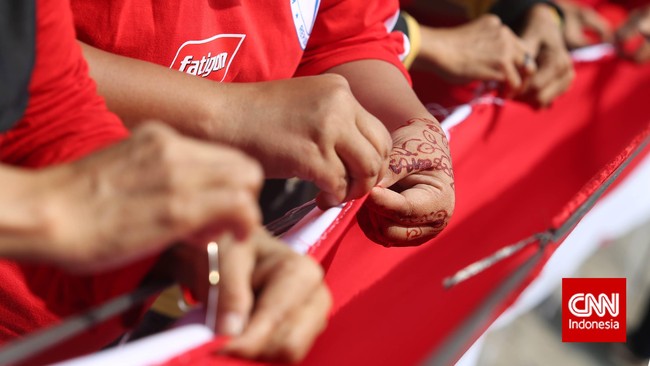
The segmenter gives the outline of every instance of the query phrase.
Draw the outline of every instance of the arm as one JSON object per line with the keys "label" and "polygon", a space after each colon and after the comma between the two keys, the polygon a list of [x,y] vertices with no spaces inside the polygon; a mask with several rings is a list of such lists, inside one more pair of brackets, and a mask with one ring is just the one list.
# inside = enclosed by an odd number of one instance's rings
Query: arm
{"label": "arm", "polygon": [[209,141],[224,143],[240,149],[260,161],[268,178],[287,178],[296,176],[315,183],[323,192],[318,199],[321,207],[334,206],[344,201],[362,196],[376,184],[382,163],[389,151],[390,138],[378,120],[364,110],[353,97],[345,79],[331,75],[252,83],[218,83],[171,70],[158,65],[107,53],[84,45],[85,54],[90,64],[92,76],[97,80],[100,92],[105,98],[109,106],[132,127],[147,119],[162,119],[179,131]]}
{"label": "arm", "polygon": [[47,262],[72,271],[95,272],[124,265],[157,253],[175,241],[189,237],[214,235],[232,229],[241,240],[259,223],[260,217],[256,203],[256,196],[261,184],[261,172],[254,161],[233,150],[197,142],[178,136],[167,128],[156,125],[148,125],[136,130],[130,139],[77,162],[37,171],[20,171],[4,167],[0,172],[3,184],[0,209],[0,254],[25,261]]}
{"label": "arm", "polygon": [[0,257],[24,260],[44,259],[47,255],[44,249],[48,248],[38,244],[50,242],[48,229],[49,224],[42,198],[44,189],[37,184],[34,178],[35,174],[5,166],[0,166],[0,180],[3,184],[0,194],[0,244]]}
{"label": "arm", "polygon": [[91,77],[97,82],[98,92],[104,97],[109,108],[118,115],[126,125],[132,128],[147,120],[163,120],[175,129],[189,135],[219,141],[211,132],[220,131],[223,138],[227,140],[226,131],[223,121],[228,121],[229,116],[225,114],[217,118],[217,111],[226,112],[230,110],[226,96],[231,94],[229,84],[216,83],[147,62],[112,54],[80,42],[85,57],[89,64]]}

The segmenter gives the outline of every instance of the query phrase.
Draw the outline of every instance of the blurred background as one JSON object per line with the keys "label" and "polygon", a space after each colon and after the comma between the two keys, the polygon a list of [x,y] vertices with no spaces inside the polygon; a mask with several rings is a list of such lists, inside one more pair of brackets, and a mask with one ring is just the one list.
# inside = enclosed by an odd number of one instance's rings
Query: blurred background
{"label": "blurred background", "polygon": [[[615,366],[648,365],[648,360],[635,359],[624,344],[604,343],[561,343],[561,288],[558,286],[550,297],[503,328],[491,332],[487,335],[478,359],[478,366],[536,366],[559,365],[582,366]],[[627,326],[628,334],[636,328],[646,312],[650,295],[650,221],[640,227],[619,238],[604,243],[578,270],[572,277],[627,277]]]}

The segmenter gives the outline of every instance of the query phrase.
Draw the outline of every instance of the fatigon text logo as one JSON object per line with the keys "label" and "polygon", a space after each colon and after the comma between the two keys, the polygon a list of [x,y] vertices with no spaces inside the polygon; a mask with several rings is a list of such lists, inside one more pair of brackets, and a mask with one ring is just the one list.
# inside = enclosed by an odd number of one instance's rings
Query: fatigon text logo
{"label": "fatigon text logo", "polygon": [[189,74],[218,81],[229,81],[227,78],[228,71],[245,38],[244,34],[219,34],[212,37],[201,40],[191,40],[184,43],[180,46],[170,66],[170,68]]}
{"label": "fatigon text logo", "polygon": [[626,282],[625,278],[564,278],[562,284],[562,300],[563,304],[562,321],[562,338],[564,342],[626,342],[625,320]]}

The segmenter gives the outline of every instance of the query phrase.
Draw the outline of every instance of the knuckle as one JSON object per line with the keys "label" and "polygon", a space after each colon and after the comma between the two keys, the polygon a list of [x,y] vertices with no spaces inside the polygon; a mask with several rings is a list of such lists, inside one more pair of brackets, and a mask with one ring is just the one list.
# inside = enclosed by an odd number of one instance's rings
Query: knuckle
{"label": "knuckle", "polygon": [[247,190],[243,189],[237,189],[232,192],[231,200],[232,210],[234,210],[243,216],[252,216],[252,213],[256,212],[257,206],[256,208],[255,200],[251,194]]}
{"label": "knuckle", "polygon": [[323,74],[322,77],[329,83],[331,87],[335,90],[341,89],[341,90],[349,92],[350,91],[350,87],[348,82],[346,78],[338,74],[333,74],[329,73],[331,74]]}
{"label": "knuckle", "polygon": [[171,191],[175,190],[178,186],[179,181],[182,182],[183,180],[178,177],[176,166],[168,160],[166,160],[158,164],[156,168],[157,172],[157,178],[159,181],[161,187],[167,191]]}
{"label": "knuckle", "polygon": [[503,25],[500,25],[499,30],[499,37],[504,40],[507,39],[510,34],[511,31],[510,30],[507,26]]}
{"label": "knuckle", "polygon": [[304,257],[297,257],[297,261],[296,268],[301,274],[302,278],[304,278],[306,283],[319,284],[322,282],[324,276],[324,272],[321,266],[317,264],[314,260]]}
{"label": "knuckle", "polygon": [[361,173],[361,177],[365,179],[371,179],[377,177],[381,169],[382,160],[379,155],[378,155],[373,158],[366,160]]}
{"label": "knuckle", "polygon": [[172,140],[174,136],[174,132],[170,128],[159,123],[151,122],[147,122],[136,130],[134,134],[135,137],[143,140],[144,143],[149,143],[155,146],[164,145],[168,143]]}
{"label": "knuckle", "polygon": [[342,76],[335,74],[329,74],[326,76],[330,79],[328,81],[329,85],[324,95],[327,100],[331,102],[328,106],[340,108],[340,104],[349,103],[352,99],[352,93],[348,81]]}
{"label": "knuckle", "polygon": [[253,159],[243,155],[241,166],[240,164],[241,170],[245,172],[243,173],[241,179],[238,184],[242,184],[245,187],[256,192],[257,192],[261,189],[264,179],[264,172],[262,167],[260,163]]}
{"label": "knuckle", "polygon": [[337,173],[332,171],[318,179],[322,185],[321,189],[322,188],[330,193],[334,193],[345,192],[347,188],[347,184],[344,173]]}
{"label": "knuckle", "polygon": [[501,19],[497,16],[493,14],[482,15],[482,21],[487,25],[491,27],[498,27],[502,25]]}
{"label": "knuckle", "polygon": [[186,199],[177,194],[166,200],[165,204],[160,211],[160,218],[163,224],[179,229],[183,229],[189,225],[189,217],[184,209],[185,205]]}

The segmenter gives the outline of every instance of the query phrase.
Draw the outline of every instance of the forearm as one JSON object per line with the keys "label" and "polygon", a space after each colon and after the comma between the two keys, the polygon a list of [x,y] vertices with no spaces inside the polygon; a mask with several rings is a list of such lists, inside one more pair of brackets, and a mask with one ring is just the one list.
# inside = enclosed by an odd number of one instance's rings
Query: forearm
{"label": "forearm", "polygon": [[384,123],[387,129],[391,132],[405,124],[409,120],[413,118],[426,118],[435,120],[419,100],[400,70],[393,65],[383,61],[375,60],[362,60],[348,63],[332,68],[328,72],[342,75],[347,79],[354,95],[363,107]]}
{"label": "forearm", "polygon": [[47,205],[43,197],[43,192],[39,187],[36,181],[36,174],[0,165],[0,182],[2,182],[2,189],[0,189],[0,257],[24,260],[41,260],[49,244],[49,220],[47,214]]}
{"label": "forearm", "polygon": [[451,48],[447,41],[452,38],[447,35],[459,28],[436,28],[420,25],[419,29],[421,42],[421,46],[412,68],[417,69],[430,70],[432,66],[433,68],[441,67],[441,59],[448,56]]}
{"label": "forearm", "polygon": [[203,138],[213,135],[211,129],[215,129],[215,111],[228,111],[228,85],[214,82],[166,68],[155,64],[109,53],[81,43],[84,54],[89,64],[91,76],[97,81],[99,93],[105,98],[110,109],[114,112],[131,128],[147,120],[161,120],[185,134]]}

